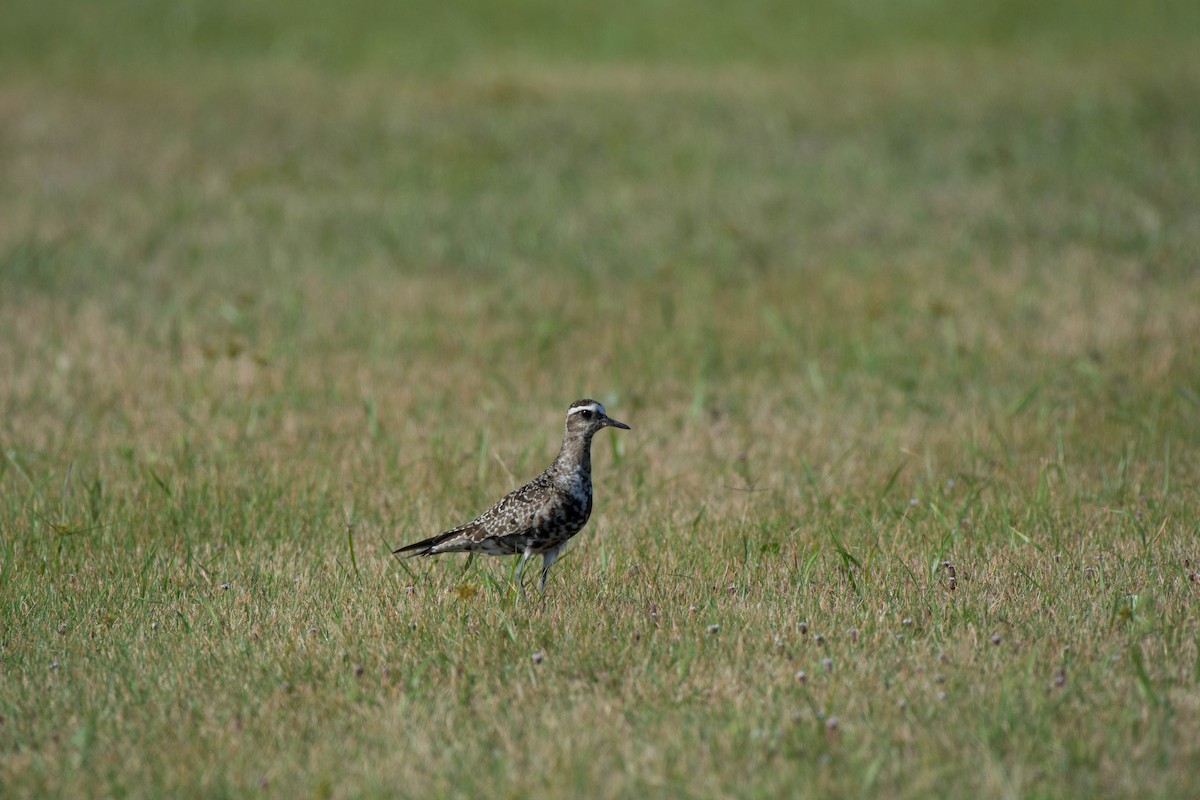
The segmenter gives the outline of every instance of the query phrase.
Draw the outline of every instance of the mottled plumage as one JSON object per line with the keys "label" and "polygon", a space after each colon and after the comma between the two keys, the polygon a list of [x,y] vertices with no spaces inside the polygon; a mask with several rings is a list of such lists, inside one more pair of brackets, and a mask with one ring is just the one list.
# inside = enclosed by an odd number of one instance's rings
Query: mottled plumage
{"label": "mottled plumage", "polygon": [[585,398],[575,402],[568,409],[562,446],[554,462],[536,478],[507,495],[474,520],[425,540],[402,547],[393,552],[409,556],[432,555],[448,552],[467,552],[491,555],[522,555],[518,576],[518,584],[527,559],[536,554],[544,556],[540,585],[544,589],[547,575],[562,546],[586,525],[592,509],[592,490],[590,448],[594,433],[608,426],[626,429],[630,427],[608,417],[602,404]]}

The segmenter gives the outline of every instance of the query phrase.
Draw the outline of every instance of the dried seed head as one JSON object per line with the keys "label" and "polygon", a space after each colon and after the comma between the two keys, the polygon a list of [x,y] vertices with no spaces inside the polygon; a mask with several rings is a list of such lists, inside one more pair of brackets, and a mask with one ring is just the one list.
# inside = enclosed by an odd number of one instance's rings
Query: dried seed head
{"label": "dried seed head", "polygon": [[795,673],[795,680],[800,683],[806,683],[807,677],[805,670],[800,670]]}
{"label": "dried seed head", "polygon": [[365,671],[363,664],[355,664],[353,668],[354,674],[357,677],[361,677]]}
{"label": "dried seed head", "polygon": [[1001,638],[999,634],[995,632],[990,638],[990,640],[993,645],[999,645],[1001,642]]}
{"label": "dried seed head", "polygon": [[835,732],[838,728],[839,724],[837,716],[831,716],[826,719],[825,726],[827,730],[831,732]]}
{"label": "dried seed head", "polygon": [[832,659],[827,657],[821,662],[824,669],[828,672],[832,672],[833,663]]}
{"label": "dried seed head", "polygon": [[531,659],[534,664],[541,664],[544,659],[544,654],[540,651],[536,651],[531,655]]}
{"label": "dried seed head", "polygon": [[910,617],[906,617],[902,619],[901,624],[904,626],[911,626],[913,623],[913,619]]}
{"label": "dried seed head", "polygon": [[717,634],[720,628],[719,624],[712,624],[707,627],[707,632],[710,634]]}
{"label": "dried seed head", "polygon": [[67,626],[64,622],[58,626],[58,634],[65,634],[67,631]]}
{"label": "dried seed head", "polygon": [[804,621],[799,622],[797,627],[800,634],[806,634],[808,630],[808,624]]}

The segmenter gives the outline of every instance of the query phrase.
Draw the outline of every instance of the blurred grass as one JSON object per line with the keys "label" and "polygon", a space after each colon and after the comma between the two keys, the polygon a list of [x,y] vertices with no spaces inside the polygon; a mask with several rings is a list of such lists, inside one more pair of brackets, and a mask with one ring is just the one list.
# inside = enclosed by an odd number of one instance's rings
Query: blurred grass
{"label": "blurred grass", "polygon": [[54,70],[67,74],[186,69],[197,64],[235,66],[281,63],[335,72],[377,68],[440,72],[470,65],[483,68],[509,63],[624,63],[711,66],[750,63],[772,68],[941,47],[959,53],[988,49],[1042,48],[1099,54],[1129,45],[1153,47],[1162,42],[1187,43],[1200,21],[1195,4],[1182,0],[1124,3],[1071,0],[1046,4],[1023,0],[988,0],[961,6],[933,0],[900,3],[863,0],[818,3],[754,2],[732,9],[718,1],[657,0],[600,7],[586,2],[533,0],[499,6],[481,2],[392,4],[358,0],[337,5],[303,0],[283,6],[272,1],[186,0],[169,4],[129,0],[101,4],[86,0],[65,0],[49,6],[30,0],[13,0],[0,27],[0,62],[13,69]]}
{"label": "blurred grass", "polygon": [[[573,4],[14,3],[0,17],[0,727],[0,795],[600,795],[929,794],[1194,796],[1197,770],[1196,494],[1200,353],[1200,74],[1195,4],[1031,3],[648,4],[613,9]],[[507,561],[394,562],[389,548],[467,518],[553,456],[566,403],[593,394],[635,430],[596,442],[597,515],[556,568],[544,607],[514,606]]]}

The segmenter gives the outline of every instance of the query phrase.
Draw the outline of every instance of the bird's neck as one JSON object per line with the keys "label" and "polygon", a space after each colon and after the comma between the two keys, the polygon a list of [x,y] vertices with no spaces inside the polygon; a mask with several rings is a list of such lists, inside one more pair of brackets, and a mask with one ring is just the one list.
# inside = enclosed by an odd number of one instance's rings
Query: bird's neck
{"label": "bird's neck", "polygon": [[590,455],[591,435],[580,436],[566,435],[559,453],[554,462],[553,469],[559,475],[565,477],[577,476],[586,478],[590,477],[591,468]]}

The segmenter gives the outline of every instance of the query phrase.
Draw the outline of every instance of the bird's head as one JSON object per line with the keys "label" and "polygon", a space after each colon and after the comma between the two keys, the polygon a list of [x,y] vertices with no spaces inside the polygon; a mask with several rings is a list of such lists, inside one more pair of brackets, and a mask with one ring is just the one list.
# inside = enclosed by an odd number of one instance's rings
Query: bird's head
{"label": "bird's head", "polygon": [[629,426],[607,416],[603,405],[595,400],[583,399],[572,403],[567,412],[566,421],[566,428],[568,435],[582,436],[589,437],[605,427],[609,426],[628,430]]}

